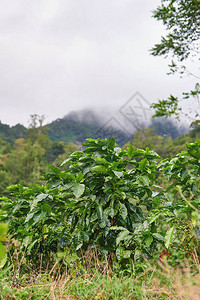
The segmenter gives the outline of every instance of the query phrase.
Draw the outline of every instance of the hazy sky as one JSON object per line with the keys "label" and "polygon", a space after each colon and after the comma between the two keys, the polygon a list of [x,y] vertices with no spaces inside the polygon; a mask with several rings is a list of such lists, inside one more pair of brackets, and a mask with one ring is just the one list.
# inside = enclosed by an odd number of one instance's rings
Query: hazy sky
{"label": "hazy sky", "polygon": [[95,107],[107,105],[120,108],[137,90],[150,102],[155,101],[159,98],[166,97],[171,93],[178,94],[182,91],[192,88],[194,79],[187,77],[181,80],[177,77],[166,76],[168,62],[162,58],[150,56],[149,50],[155,43],[160,41],[160,37],[164,33],[162,24],[152,18],[152,10],[156,8],[160,1],[154,0],[0,0],[0,122],[12,125],[19,123],[27,125],[30,114],[44,114],[48,122],[62,117],[73,110],[77,110],[87,107]]}

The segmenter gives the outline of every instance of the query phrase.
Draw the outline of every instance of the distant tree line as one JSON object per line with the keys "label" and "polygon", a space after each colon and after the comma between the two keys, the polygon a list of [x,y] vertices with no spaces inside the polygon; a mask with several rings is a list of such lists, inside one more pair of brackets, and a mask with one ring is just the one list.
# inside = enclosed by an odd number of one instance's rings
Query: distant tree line
{"label": "distant tree line", "polygon": [[[88,127],[80,126],[80,124],[71,123],[71,127],[67,127],[68,121],[65,124],[63,119],[51,125],[45,126],[43,124],[44,118],[37,115],[32,115],[29,128],[27,129],[21,125],[17,125],[12,127],[0,123],[0,195],[7,195],[6,187],[13,184],[21,184],[25,186],[29,186],[41,183],[40,179],[42,174],[47,172],[48,164],[52,164],[58,166],[75,151],[81,147],[74,142],[77,141],[83,141],[92,134],[92,130],[88,131]],[[151,128],[142,129],[135,133],[134,137],[128,143],[119,145],[125,147],[131,143],[135,149],[140,148],[144,149],[147,147],[157,152],[162,158],[175,156],[179,152],[185,149],[185,144],[192,142],[200,136],[200,126],[198,126],[186,134],[180,135],[180,131],[171,121],[159,119],[159,120],[154,119],[151,124]],[[66,142],[66,136],[71,136],[72,141]],[[62,130],[60,130],[58,125],[61,125]],[[52,134],[54,138],[51,141]],[[55,139],[57,135],[58,140]],[[72,132],[72,126],[74,129]],[[50,126],[52,126],[50,131]]]}

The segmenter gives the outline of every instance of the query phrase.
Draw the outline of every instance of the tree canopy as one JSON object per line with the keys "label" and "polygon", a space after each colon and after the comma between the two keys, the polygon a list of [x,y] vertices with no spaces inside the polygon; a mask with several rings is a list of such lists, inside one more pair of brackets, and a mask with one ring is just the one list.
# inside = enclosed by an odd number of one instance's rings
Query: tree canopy
{"label": "tree canopy", "polygon": [[[171,58],[171,63],[169,64],[170,70],[170,74],[177,72],[181,74],[186,73],[193,76],[198,79],[200,79],[199,74],[197,74],[188,69],[186,62],[190,60],[190,62],[199,62],[200,58],[200,52],[199,48],[200,44],[200,0],[161,0],[161,4],[153,13],[153,17],[159,21],[162,21],[167,31],[166,36],[162,36],[160,43],[156,44],[151,50],[151,54],[155,56],[160,56],[162,55],[166,58]],[[159,100],[159,102],[152,105],[156,112],[154,116],[158,117],[162,116],[169,117],[174,114],[179,115],[181,108],[179,104],[181,100],[171,94],[167,100]],[[199,101],[200,87],[198,81],[193,91],[187,92],[183,92],[182,99],[188,99],[193,97]],[[199,112],[197,112],[195,117],[199,116]]]}
{"label": "tree canopy", "polygon": [[169,56],[171,55],[179,61],[187,60],[190,56],[194,56],[200,59],[199,54],[200,22],[200,0],[161,0],[161,5],[153,13],[154,19],[161,20],[167,29],[168,33],[165,37],[162,36],[160,43],[155,45],[151,51],[153,55],[165,55]]}

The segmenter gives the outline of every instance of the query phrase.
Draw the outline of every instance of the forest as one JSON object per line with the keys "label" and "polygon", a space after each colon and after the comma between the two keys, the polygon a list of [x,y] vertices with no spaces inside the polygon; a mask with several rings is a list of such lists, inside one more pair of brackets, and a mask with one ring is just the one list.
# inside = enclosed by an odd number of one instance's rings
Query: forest
{"label": "forest", "polygon": [[[154,110],[154,115],[150,124],[145,128],[140,128],[128,139],[123,131],[118,131],[119,144],[113,136],[97,137],[99,123],[91,124],[65,118],[44,125],[44,117],[36,114],[31,115],[29,129],[21,125],[11,126],[0,123],[0,299],[7,299],[185,299],[200,300],[200,137],[199,105],[200,86],[197,82],[192,91],[182,93],[182,99],[173,95],[150,105]],[[187,69],[186,61],[192,56],[192,60],[199,60],[198,55],[200,4],[199,0],[173,0],[169,1],[161,0],[161,4],[153,13],[155,20],[162,21],[168,32],[151,50],[151,55],[174,59],[169,64],[170,72],[183,74]],[[194,98],[196,105],[195,114],[184,114],[181,105],[181,101],[189,101]],[[180,129],[171,117],[180,119],[181,115],[193,119],[188,130]]]}

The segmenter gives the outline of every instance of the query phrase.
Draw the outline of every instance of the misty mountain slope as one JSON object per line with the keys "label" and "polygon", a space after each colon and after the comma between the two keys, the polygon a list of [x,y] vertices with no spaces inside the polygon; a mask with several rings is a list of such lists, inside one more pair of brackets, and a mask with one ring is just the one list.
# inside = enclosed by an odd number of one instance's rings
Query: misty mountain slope
{"label": "misty mountain slope", "polygon": [[69,114],[65,117],[61,119],[58,119],[48,125],[49,130],[48,133],[50,140],[54,142],[56,141],[73,142],[78,142],[76,141],[84,142],[86,138],[109,138],[112,136],[114,136],[119,145],[122,146],[126,142],[128,137],[126,133],[119,129],[115,128],[115,124],[109,123],[103,123],[103,118],[102,118],[91,111],[84,111],[84,113],[73,112]]}
{"label": "misty mountain slope", "polygon": [[49,137],[52,142],[58,141],[71,142],[81,141],[85,140],[85,138],[94,136],[98,129],[98,127],[96,126],[90,125],[73,120],[67,120],[69,119],[58,119],[47,125],[49,129],[48,132]]}
{"label": "misty mountain slope", "polygon": [[84,109],[86,110],[74,111],[66,115],[64,118],[55,120],[55,121],[48,125],[49,129],[49,136],[52,141],[57,141],[74,142],[79,141],[83,142],[87,138],[109,138],[112,136],[115,138],[118,145],[121,146],[129,140],[130,142],[134,135],[139,129],[144,128],[153,128],[158,135],[165,136],[170,136],[174,139],[180,136],[184,133],[189,131],[187,129],[170,120],[163,118],[159,118],[143,120],[143,122],[130,123],[127,119],[120,115],[116,112],[112,113],[108,110],[101,111],[97,111],[90,109]]}
{"label": "misty mountain slope", "polygon": [[[124,145],[127,141],[131,141],[136,131],[137,131],[141,128],[153,128],[158,135],[165,136],[170,136],[174,139],[189,131],[182,126],[182,128],[175,123],[173,121],[161,118],[151,119],[139,124],[138,122],[134,128],[135,123],[131,123],[126,120],[124,120],[117,114],[111,113],[108,111],[96,111],[88,108],[87,110],[75,111],[68,114],[63,118],[58,119],[52,122],[47,125],[49,138],[53,142],[60,141],[77,143],[77,141],[82,142],[87,138],[109,138],[113,136],[119,146]],[[28,129],[22,125],[18,124],[11,127],[0,122],[0,137],[4,140],[12,144],[13,144],[16,139],[21,138],[26,138],[28,134]]]}

